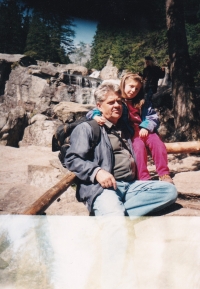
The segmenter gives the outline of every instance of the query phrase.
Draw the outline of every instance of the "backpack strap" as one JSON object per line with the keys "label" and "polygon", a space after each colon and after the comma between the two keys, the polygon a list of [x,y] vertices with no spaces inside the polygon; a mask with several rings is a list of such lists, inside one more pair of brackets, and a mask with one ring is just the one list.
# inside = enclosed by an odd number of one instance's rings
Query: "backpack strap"
{"label": "backpack strap", "polygon": [[87,123],[91,126],[93,131],[93,135],[92,148],[93,148],[98,144],[100,137],[100,127],[96,121],[94,120],[88,120]]}

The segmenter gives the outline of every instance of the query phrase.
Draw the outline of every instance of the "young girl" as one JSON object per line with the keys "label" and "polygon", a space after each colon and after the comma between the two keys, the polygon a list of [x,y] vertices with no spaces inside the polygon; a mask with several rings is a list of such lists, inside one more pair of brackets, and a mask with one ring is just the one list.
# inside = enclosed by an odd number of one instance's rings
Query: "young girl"
{"label": "young girl", "polygon": [[[134,131],[132,139],[132,143],[137,167],[137,176],[138,180],[150,180],[150,175],[147,168],[147,147],[150,151],[153,159],[156,166],[156,169],[159,176],[159,180],[168,182],[173,183],[173,181],[169,175],[169,169],[167,163],[167,153],[166,148],[164,144],[161,140],[156,132],[159,125],[159,120],[157,115],[155,111],[152,107],[151,99],[144,99],[143,86],[142,78],[138,74],[128,73],[122,77],[120,86],[122,94],[123,102],[123,114],[122,116],[125,121],[129,121]],[[101,125],[104,124],[105,119],[101,116],[101,112],[97,109],[94,109],[92,117]],[[149,94],[148,98],[152,97]]]}

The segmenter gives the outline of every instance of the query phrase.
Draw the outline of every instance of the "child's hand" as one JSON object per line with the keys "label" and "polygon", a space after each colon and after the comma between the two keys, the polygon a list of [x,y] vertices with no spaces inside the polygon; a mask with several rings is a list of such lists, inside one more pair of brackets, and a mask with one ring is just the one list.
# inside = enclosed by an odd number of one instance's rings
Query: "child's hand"
{"label": "child's hand", "polygon": [[148,130],[147,130],[143,128],[141,128],[139,132],[139,136],[142,137],[140,138],[148,136]]}
{"label": "child's hand", "polygon": [[106,120],[103,116],[95,116],[94,118],[97,122],[98,124],[102,126],[102,124],[103,126]]}

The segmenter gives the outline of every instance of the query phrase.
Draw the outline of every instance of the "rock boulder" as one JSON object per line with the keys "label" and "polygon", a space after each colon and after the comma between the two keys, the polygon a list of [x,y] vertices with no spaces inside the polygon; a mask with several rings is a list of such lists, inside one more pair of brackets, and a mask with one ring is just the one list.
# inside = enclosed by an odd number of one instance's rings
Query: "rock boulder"
{"label": "rock boulder", "polygon": [[15,147],[18,147],[18,142],[22,139],[25,127],[27,126],[28,120],[26,112],[24,108],[20,106],[16,106],[16,107],[12,109],[7,113],[8,112],[3,113],[1,118],[0,125],[0,144],[7,145]]}
{"label": "rock boulder", "polygon": [[66,72],[70,74],[76,74],[84,76],[88,75],[88,69],[86,67],[78,65],[74,63],[70,63],[72,64],[68,64],[64,65],[65,64],[59,64],[57,67],[57,71],[58,69],[59,73],[64,72]]}
{"label": "rock boulder", "polygon": [[51,148],[52,144],[52,137],[56,129],[61,123],[59,120],[55,120],[51,121],[44,115],[40,114],[36,115],[30,119],[30,125],[25,128],[23,138],[19,143],[19,147],[32,145],[39,146],[43,146]]}
{"label": "rock boulder", "polygon": [[[31,145],[33,146],[28,146],[19,148],[15,148],[7,146],[0,146],[0,157],[1,161],[0,172],[0,179],[2,180],[0,184],[0,214],[19,214],[26,210],[31,205],[43,194],[54,185],[66,174],[67,170],[62,167],[58,159],[58,152],[52,152],[50,148],[46,147]],[[75,197],[75,190],[71,187],[63,193],[58,200],[53,203],[45,212],[49,215],[84,215],[88,216],[88,212],[83,203],[78,203]]]}
{"label": "rock boulder", "polygon": [[102,80],[111,79],[117,79],[118,77],[118,75],[119,71],[117,67],[113,66],[113,62],[109,59],[107,62],[106,66],[100,71],[100,77]]}
{"label": "rock boulder", "polygon": [[92,105],[86,105],[70,102],[60,102],[58,105],[54,106],[53,112],[54,110],[55,115],[58,119],[64,123],[66,122],[70,122],[74,121],[79,118],[85,115],[90,109],[94,108],[94,106]]}

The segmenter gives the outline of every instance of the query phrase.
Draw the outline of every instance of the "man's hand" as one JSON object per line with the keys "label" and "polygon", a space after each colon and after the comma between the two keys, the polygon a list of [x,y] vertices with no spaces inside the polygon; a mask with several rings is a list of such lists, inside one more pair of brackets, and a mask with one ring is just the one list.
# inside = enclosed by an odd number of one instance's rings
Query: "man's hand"
{"label": "man's hand", "polygon": [[94,117],[95,121],[98,121],[96,122],[100,125],[104,125],[104,124],[106,120],[103,116],[96,116]]}
{"label": "man's hand", "polygon": [[96,177],[96,179],[100,184],[103,188],[107,188],[112,187],[116,190],[117,188],[116,181],[113,175],[106,171],[102,169],[101,169],[97,172]]}
{"label": "man's hand", "polygon": [[144,137],[148,136],[148,130],[147,130],[143,128],[141,130],[140,128],[139,135],[141,138]]}

